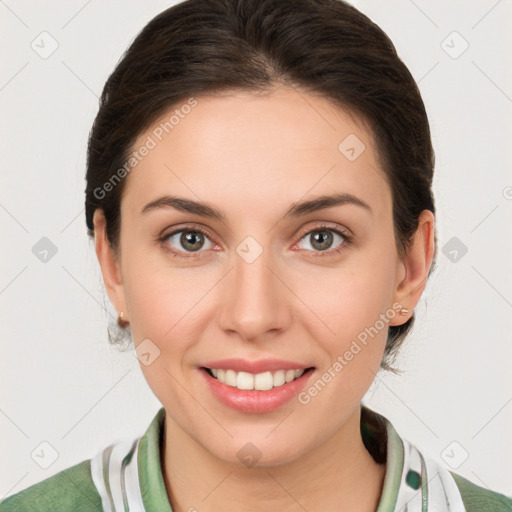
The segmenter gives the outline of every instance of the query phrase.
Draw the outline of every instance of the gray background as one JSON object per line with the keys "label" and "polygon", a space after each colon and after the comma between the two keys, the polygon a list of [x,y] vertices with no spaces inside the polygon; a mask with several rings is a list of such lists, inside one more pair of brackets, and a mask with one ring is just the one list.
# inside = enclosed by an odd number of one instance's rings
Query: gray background
{"label": "gray background", "polygon": [[[1,141],[0,220],[2,243],[0,274],[1,353],[0,362],[0,499],[89,457],[111,442],[141,435],[160,406],[145,383],[132,351],[120,352],[107,343],[107,325],[115,311],[107,300],[93,246],[87,237],[83,204],[86,142],[104,82],[135,34],[155,15],[174,3],[170,1],[44,1],[0,1],[0,42],[3,60],[0,70]],[[510,58],[512,1],[484,0],[431,2],[424,0],[362,1],[353,2],[387,32],[419,84],[429,114],[437,160],[435,183],[439,244],[438,266],[417,309],[417,324],[399,360],[404,376],[378,375],[364,402],[389,417],[400,434],[426,453],[479,485],[512,495],[512,388],[510,384],[512,289],[511,255],[512,186],[511,159],[512,67]]]}

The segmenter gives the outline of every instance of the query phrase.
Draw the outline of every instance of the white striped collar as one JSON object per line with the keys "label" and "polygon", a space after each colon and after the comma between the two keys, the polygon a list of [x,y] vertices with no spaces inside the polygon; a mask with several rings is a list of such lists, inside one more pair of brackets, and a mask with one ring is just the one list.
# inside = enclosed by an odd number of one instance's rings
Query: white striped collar
{"label": "white striped collar", "polygon": [[375,412],[370,410],[371,414],[383,419],[386,425],[387,443],[387,463],[386,473],[381,500],[376,512],[466,512],[458,486],[449,471],[433,459],[426,457],[411,443],[405,439],[401,438],[389,420]]}
{"label": "white striped collar", "polygon": [[[100,496],[104,512],[165,512],[161,506],[167,507],[167,512],[172,512],[163,483],[160,467],[160,441],[164,426],[165,412],[162,407],[157,414],[143,437],[133,441],[114,444],[104,449],[91,460],[91,469],[92,479]],[[382,495],[376,512],[466,512],[457,484],[448,470],[435,461],[422,455],[414,445],[400,437],[389,420],[364,406],[369,415],[386,426],[386,436],[380,441],[386,445],[387,451],[386,471]],[[145,494],[141,489],[141,476],[148,480]],[[139,475],[139,467],[152,469],[144,475]],[[153,500],[159,504],[158,510],[150,505]],[[141,443],[144,444],[141,455]]]}
{"label": "white striped collar", "polygon": [[91,460],[91,473],[93,481],[100,496],[104,512],[119,512],[123,511],[138,512],[145,512],[141,493],[138,466],[138,462],[140,438],[134,441],[118,443],[106,448]]}

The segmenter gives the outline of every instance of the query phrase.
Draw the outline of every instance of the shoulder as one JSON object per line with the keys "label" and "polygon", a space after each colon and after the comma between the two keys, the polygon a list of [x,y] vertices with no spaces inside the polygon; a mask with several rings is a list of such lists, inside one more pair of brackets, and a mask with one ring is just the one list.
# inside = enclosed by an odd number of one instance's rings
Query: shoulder
{"label": "shoulder", "polygon": [[102,512],[106,509],[125,510],[127,506],[132,510],[145,510],[147,505],[157,504],[152,509],[172,512],[170,507],[160,467],[160,443],[165,416],[165,411],[162,407],[158,412],[142,437],[114,443],[97,452],[95,456],[63,470],[48,478],[0,501],[0,512]]}
{"label": "shoulder", "polygon": [[66,511],[85,512],[103,511],[102,503],[91,476],[91,460],[86,460],[62,471],[7,498],[0,503],[0,512],[62,512]]}
{"label": "shoulder", "polygon": [[458,474],[451,471],[450,472],[459,490],[467,512],[512,512],[512,498],[491,490],[479,486],[475,484]]}
{"label": "shoulder", "polygon": [[[438,460],[423,453],[412,443],[400,436],[392,424],[387,418],[372,410],[363,408],[361,430],[365,444],[376,460],[386,459],[387,471],[381,501],[378,511],[397,510],[424,511],[426,506],[431,511],[474,512],[512,512],[512,497],[480,486],[452,471]],[[377,444],[381,446],[381,451],[376,451],[373,446]]]}

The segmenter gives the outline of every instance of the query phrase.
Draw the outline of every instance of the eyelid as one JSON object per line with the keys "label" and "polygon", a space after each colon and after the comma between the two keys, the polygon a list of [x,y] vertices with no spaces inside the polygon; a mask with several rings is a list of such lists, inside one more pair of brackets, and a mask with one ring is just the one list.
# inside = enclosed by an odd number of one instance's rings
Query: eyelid
{"label": "eyelid", "polygon": [[304,236],[313,232],[324,230],[334,230],[340,232],[347,240],[351,240],[353,237],[352,233],[345,227],[336,223],[326,222],[321,222],[320,220],[320,225],[316,225],[311,227],[302,228],[298,235],[299,237],[298,241],[302,240]]}

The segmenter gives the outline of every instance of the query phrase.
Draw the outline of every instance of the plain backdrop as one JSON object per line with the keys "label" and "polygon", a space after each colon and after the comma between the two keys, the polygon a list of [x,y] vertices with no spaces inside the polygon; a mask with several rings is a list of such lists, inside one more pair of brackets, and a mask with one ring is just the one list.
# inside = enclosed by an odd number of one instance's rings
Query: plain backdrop
{"label": "plain backdrop", "polygon": [[[0,39],[2,62],[0,69],[1,143],[0,206],[1,251],[0,282],[1,347],[0,368],[0,499],[94,455],[112,442],[141,435],[160,406],[146,384],[133,353],[108,346],[107,327],[114,311],[106,296],[93,245],[87,238],[84,212],[85,156],[87,139],[104,82],[136,34],[154,16],[175,2],[160,0],[149,2],[120,0],[26,1],[0,1]],[[436,155],[435,190],[439,243],[437,268],[416,311],[417,322],[398,362],[405,375],[378,374],[364,402],[390,419],[399,433],[427,454],[481,486],[512,495],[512,391],[510,369],[512,358],[512,239],[511,235],[512,207],[512,68],[510,59],[512,2],[491,0],[429,2],[425,0],[359,1],[355,4],[386,31],[418,83],[428,111]]]}

